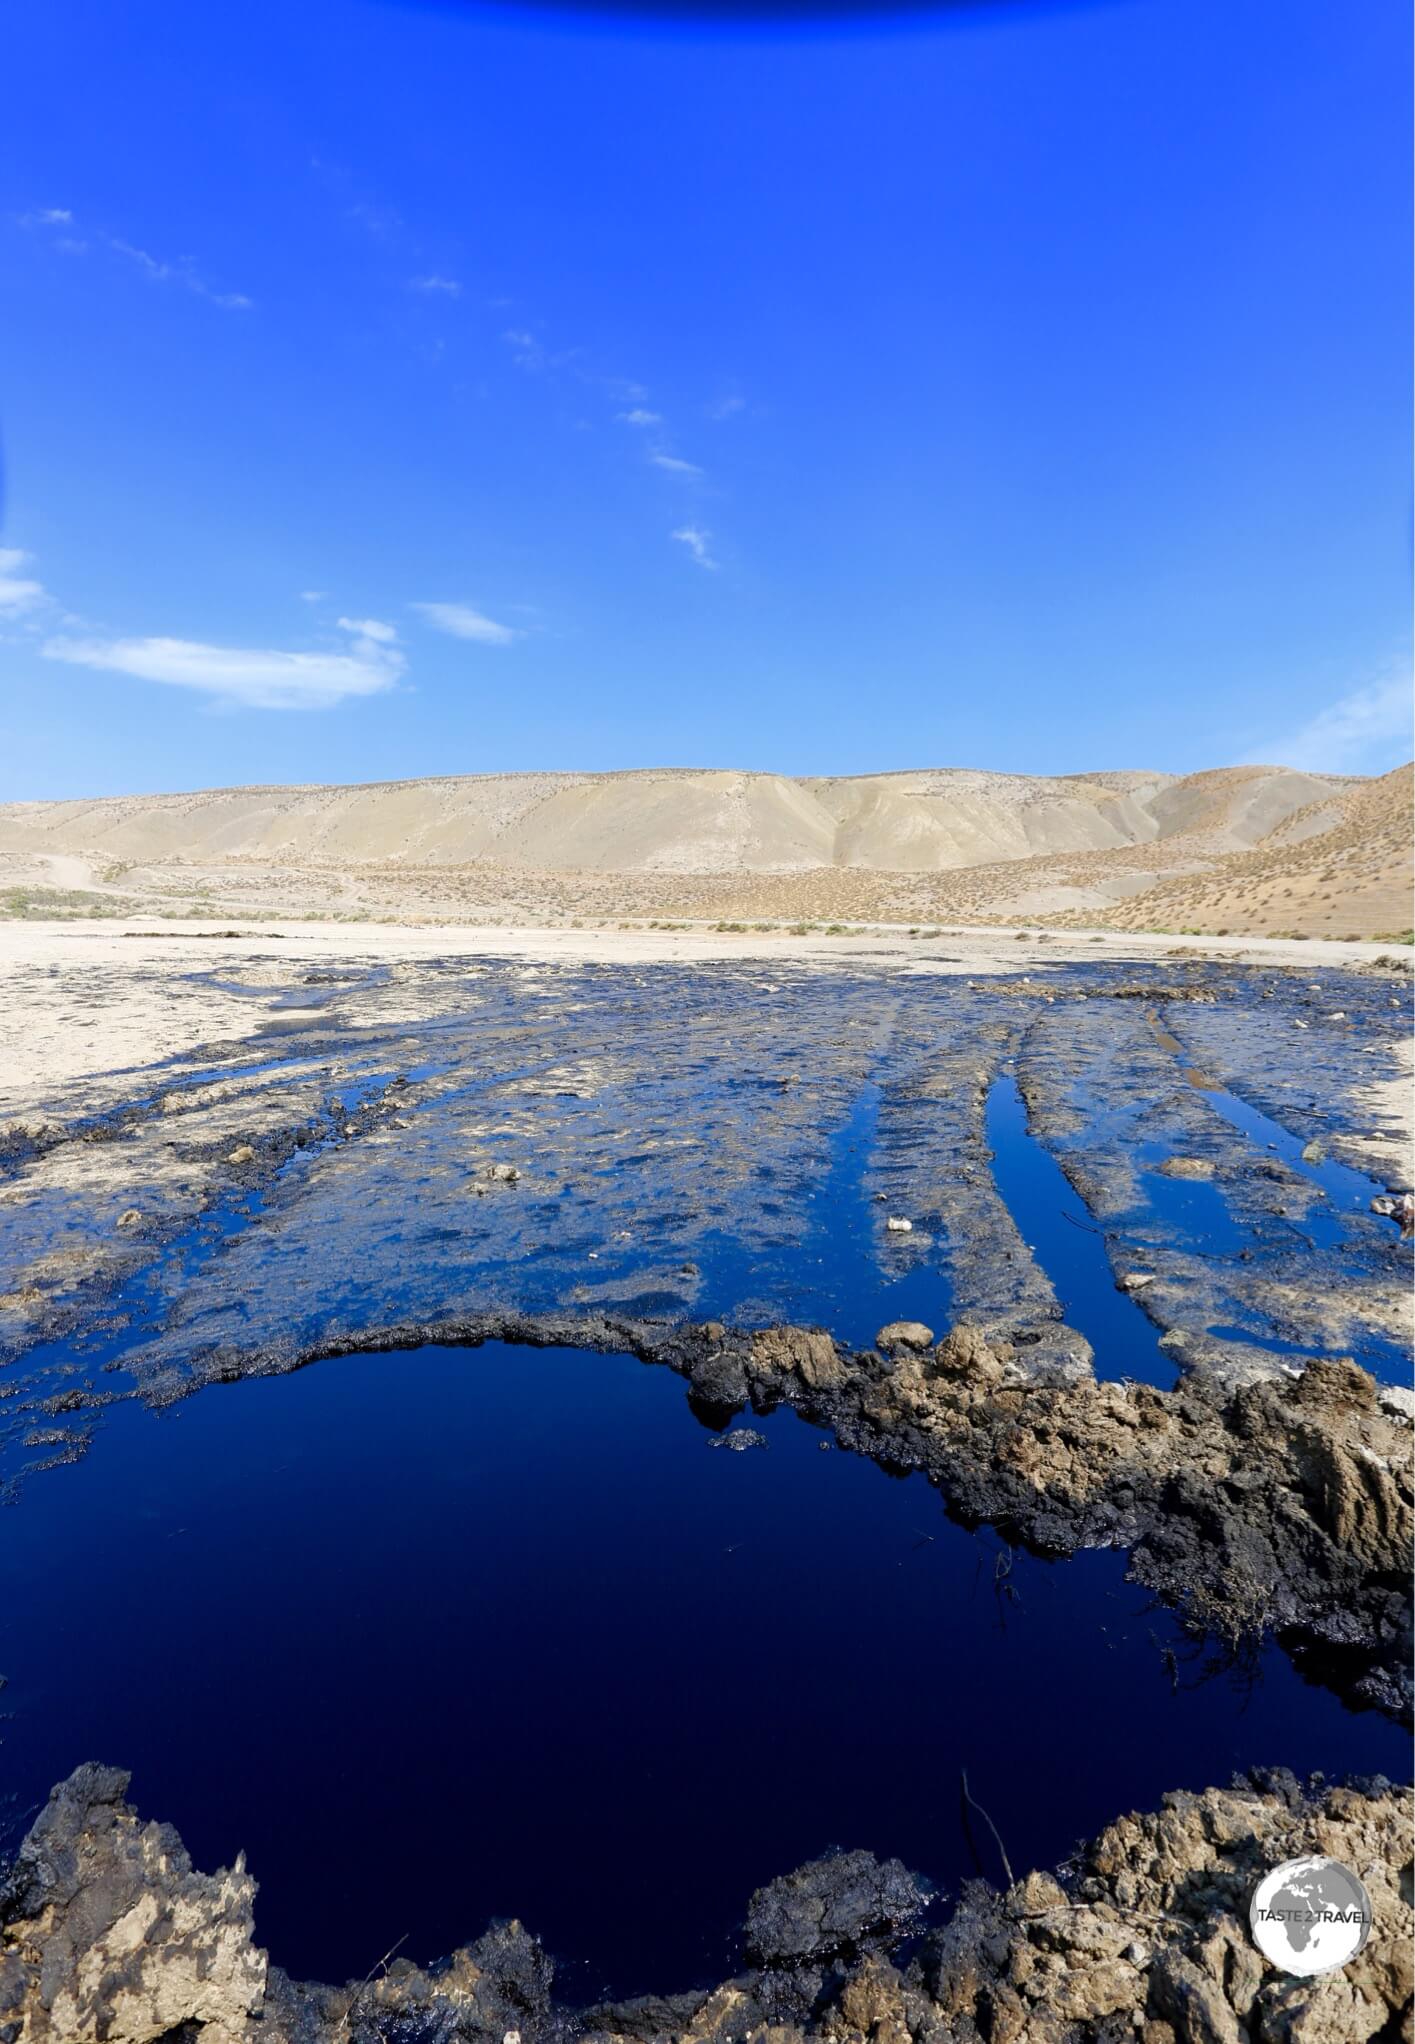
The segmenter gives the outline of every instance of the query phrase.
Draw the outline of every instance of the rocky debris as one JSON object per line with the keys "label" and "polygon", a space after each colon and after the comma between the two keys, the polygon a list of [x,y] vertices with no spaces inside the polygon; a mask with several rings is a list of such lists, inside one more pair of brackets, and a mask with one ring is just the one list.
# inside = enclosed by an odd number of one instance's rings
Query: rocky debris
{"label": "rocky debris", "polygon": [[863,1849],[824,1856],[756,1890],[747,1909],[744,1946],[749,1959],[765,1967],[797,1966],[854,1951],[916,1925],[928,1901],[929,1887],[895,1858],[882,1862]]}
{"label": "rocky debris", "polygon": [[[1408,2034],[1413,2012],[1410,1798],[1382,1780],[1304,1786],[1284,1770],[1256,1771],[1227,1787],[1169,1794],[1159,1811],[1121,1816],[1056,1875],[1033,1871],[1003,1892],[972,1882],[946,1920],[923,1934],[929,1884],[899,1863],[856,1850],[823,1857],[757,1890],[746,1911],[744,1970],[718,1987],[576,2010],[554,2002],[552,1961],[520,1922],[501,1923],[430,1969],[391,1956],[362,1981],[336,1986],[292,1982],[253,1944],[252,1879],[244,1872],[197,1875],[171,1827],[143,1822],[123,1800],[126,1775],[88,1765],[55,1790],[0,1890],[0,2039],[6,2044],[470,2044],[920,2044],[1364,2044]],[[1258,1880],[1284,1859],[1324,1853],[1357,1871],[1372,1898],[1373,1930],[1358,1958],[1336,1973],[1304,1981],[1276,1972],[1250,1941],[1247,1907]]]}
{"label": "rocky debris", "polygon": [[256,1152],[253,1146],[247,1142],[238,1145],[227,1154],[225,1160],[228,1165],[235,1167],[250,1165],[255,1161]]}
{"label": "rocky debris", "polygon": [[517,1166],[502,1162],[488,1164],[482,1167],[481,1177],[489,1183],[512,1184],[518,1182],[522,1174]]}
{"label": "rocky debris", "polygon": [[1395,1220],[1399,1227],[1402,1238],[1408,1238],[1415,1229],[1415,1194],[1405,1192],[1379,1195],[1370,1202],[1370,1211]]}
{"label": "rocky debris", "polygon": [[900,1321],[890,1323],[878,1331],[874,1345],[884,1354],[891,1355],[907,1351],[926,1350],[934,1345],[935,1335],[932,1329],[918,1321]]}
{"label": "rocky debris", "polygon": [[143,1218],[141,1211],[135,1207],[130,1207],[123,1210],[116,1219],[115,1225],[118,1229],[127,1230],[140,1226]]}
{"label": "rocky debris", "polygon": [[1129,1293],[1136,1292],[1156,1282],[1154,1274],[1147,1272],[1128,1272],[1118,1278],[1116,1288]]}
{"label": "rocky debris", "polygon": [[731,1413],[746,1403],[749,1392],[747,1365],[735,1344],[729,1343],[726,1329],[717,1323],[708,1323],[702,1331],[709,1345],[691,1364],[689,1374],[693,1401],[700,1408],[710,1412]]}
{"label": "rocky debris", "polygon": [[13,2044],[143,2044],[188,2023],[199,2025],[202,2044],[233,2044],[248,2038],[264,1997],[268,1961],[253,1944],[255,1883],[239,1857],[234,1868],[209,1876],[194,1872],[181,1840],[169,1824],[142,1823],[124,1798],[130,1777],[118,1769],[89,1764],[58,1786],[21,1846],[0,1890],[0,2040]]}
{"label": "rocky debris", "polygon": [[1159,1175],[1182,1180],[1212,1180],[1215,1174],[1215,1166],[1211,1160],[1198,1157],[1176,1155],[1167,1158],[1156,1167]]}
{"label": "rocky debris", "polygon": [[820,1390],[845,1383],[846,1371],[834,1339],[824,1331],[779,1327],[756,1332],[751,1336],[747,1367],[758,1383],[769,1382],[783,1375],[794,1375],[809,1390]]}
{"label": "rocky debris", "polygon": [[908,1218],[890,1215],[886,1219],[886,1228],[888,1232],[902,1233],[913,1232],[913,1223]]}
{"label": "rocky debris", "polygon": [[534,1937],[514,1920],[496,1926],[443,1962],[424,1970],[402,1956],[384,1960],[368,1979],[340,1987],[294,1982],[272,1967],[262,2025],[243,2044],[381,2044],[521,2044],[534,2044],[563,2032],[564,2016],[551,2007],[552,1962]]}
{"label": "rocky debris", "polygon": [[743,1452],[758,1448],[766,1449],[769,1444],[766,1436],[758,1430],[748,1427],[734,1427],[724,1434],[714,1436],[709,1439],[708,1446],[715,1449],[726,1449],[730,1451]]}

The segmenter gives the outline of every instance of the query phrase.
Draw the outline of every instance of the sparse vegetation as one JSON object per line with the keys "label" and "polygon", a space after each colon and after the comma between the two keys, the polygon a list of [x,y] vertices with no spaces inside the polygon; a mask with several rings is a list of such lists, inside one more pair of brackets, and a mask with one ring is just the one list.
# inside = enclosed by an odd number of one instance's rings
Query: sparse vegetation
{"label": "sparse vegetation", "polygon": [[69,889],[39,886],[12,886],[0,891],[0,918],[23,920],[72,919],[87,917],[113,918],[130,916],[142,909],[143,903],[126,897],[116,897],[85,889]]}

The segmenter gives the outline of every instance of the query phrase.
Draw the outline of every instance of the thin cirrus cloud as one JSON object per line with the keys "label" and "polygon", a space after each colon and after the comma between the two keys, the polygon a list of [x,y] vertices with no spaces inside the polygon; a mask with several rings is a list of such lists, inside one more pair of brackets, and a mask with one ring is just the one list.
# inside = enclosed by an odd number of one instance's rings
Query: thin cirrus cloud
{"label": "thin cirrus cloud", "polygon": [[685,459],[660,450],[653,450],[648,457],[652,464],[667,473],[689,477],[700,477],[703,472],[699,466]]}
{"label": "thin cirrus cloud", "polygon": [[31,562],[32,556],[22,549],[0,548],[0,617],[13,620],[46,605],[49,599],[42,583],[22,572]]}
{"label": "thin cirrus cloud", "polygon": [[1279,764],[1315,773],[1382,772],[1407,761],[1412,751],[1411,691],[1408,671],[1403,670],[1345,694],[1302,724],[1264,747],[1261,758],[1254,754],[1245,764]]}
{"label": "thin cirrus cloud", "polygon": [[694,525],[688,525],[672,531],[671,538],[685,547],[693,560],[704,569],[715,570],[719,565],[711,552],[710,543],[711,535],[703,529]]}
{"label": "thin cirrus cloud", "polygon": [[[250,311],[253,301],[244,293],[221,290],[212,286],[187,257],[175,262],[157,258],[148,251],[104,229],[91,230],[96,241],[138,269],[154,283],[173,284],[223,310]],[[54,244],[70,255],[84,255],[90,246],[70,232],[76,224],[72,209],[61,207],[45,207],[17,216],[17,225],[27,230],[42,229],[63,230]]]}
{"label": "thin cirrus cloud", "polygon": [[363,639],[386,645],[394,643],[398,636],[395,626],[376,619],[353,619],[341,617],[337,620],[338,627],[358,639]]}
{"label": "thin cirrus cloud", "polygon": [[427,295],[441,295],[455,298],[461,295],[462,285],[455,279],[434,273],[409,279],[409,289]]}
{"label": "thin cirrus cloud", "polygon": [[345,621],[355,640],[350,651],[289,651],[277,649],[224,647],[168,637],[112,639],[58,637],[47,640],[41,650],[47,659],[192,691],[228,707],[279,710],[327,709],[351,697],[368,697],[394,688],[405,671],[406,661],[386,638],[371,635],[354,621]]}
{"label": "thin cirrus cloud", "polygon": [[640,428],[649,428],[663,424],[663,416],[658,413],[641,406],[636,406],[631,409],[619,412],[616,416],[621,423]]}
{"label": "thin cirrus cloud", "polygon": [[420,602],[409,606],[435,629],[459,639],[487,645],[507,646],[523,635],[519,630],[494,620],[472,606],[462,603],[436,602]]}

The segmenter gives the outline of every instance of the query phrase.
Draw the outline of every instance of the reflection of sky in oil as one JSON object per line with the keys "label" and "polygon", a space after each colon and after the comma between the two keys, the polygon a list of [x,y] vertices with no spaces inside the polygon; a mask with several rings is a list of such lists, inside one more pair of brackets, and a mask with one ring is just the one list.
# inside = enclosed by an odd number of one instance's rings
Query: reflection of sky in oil
{"label": "reflection of sky in oil", "polygon": [[1234,1664],[1186,1639],[1109,1552],[1047,1565],[951,1525],[922,1477],[898,1478],[835,1448],[788,1410],[751,1420],[767,1447],[714,1453],[672,1374],[618,1356],[492,1347],[332,1359],[286,1377],[213,1388],[159,1416],[132,1405],[110,1413],[87,1460],[34,1480],[0,1521],[0,1664],[8,1675],[5,1785],[10,1841],[54,1781],[88,1758],[128,1766],[141,1812],[175,1821],[200,1867],[228,1864],[244,1848],[258,1881],[257,1936],[296,1975],[360,1978],[398,1938],[422,1961],[478,1934],[490,1916],[518,1914],[567,1962],[561,1989],[573,1998],[721,1979],[736,1963],[735,1931],[753,1887],[835,1844],[897,1854],[952,1893],[978,1869],[959,1817],[960,1770],[994,1819],[1016,1869],[1053,1863],[1117,1813],[1254,1764],[1401,1774],[1406,1744],[1398,1728],[1305,1683],[1274,1647]]}

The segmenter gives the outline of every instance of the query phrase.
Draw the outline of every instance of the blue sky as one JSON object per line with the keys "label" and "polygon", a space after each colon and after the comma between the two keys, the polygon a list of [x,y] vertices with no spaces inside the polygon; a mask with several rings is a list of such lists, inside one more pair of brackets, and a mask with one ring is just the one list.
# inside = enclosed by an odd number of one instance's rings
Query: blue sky
{"label": "blue sky", "polygon": [[905,16],[883,28],[727,29],[359,0],[51,0],[11,16],[0,178],[0,416],[7,482],[0,545],[0,796],[20,798],[259,781],[371,779],[453,771],[700,764],[818,773],[957,764],[1046,773],[1132,765],[1179,771],[1255,758],[1372,772],[1409,757],[1408,28],[1402,0],[1127,0]]}

